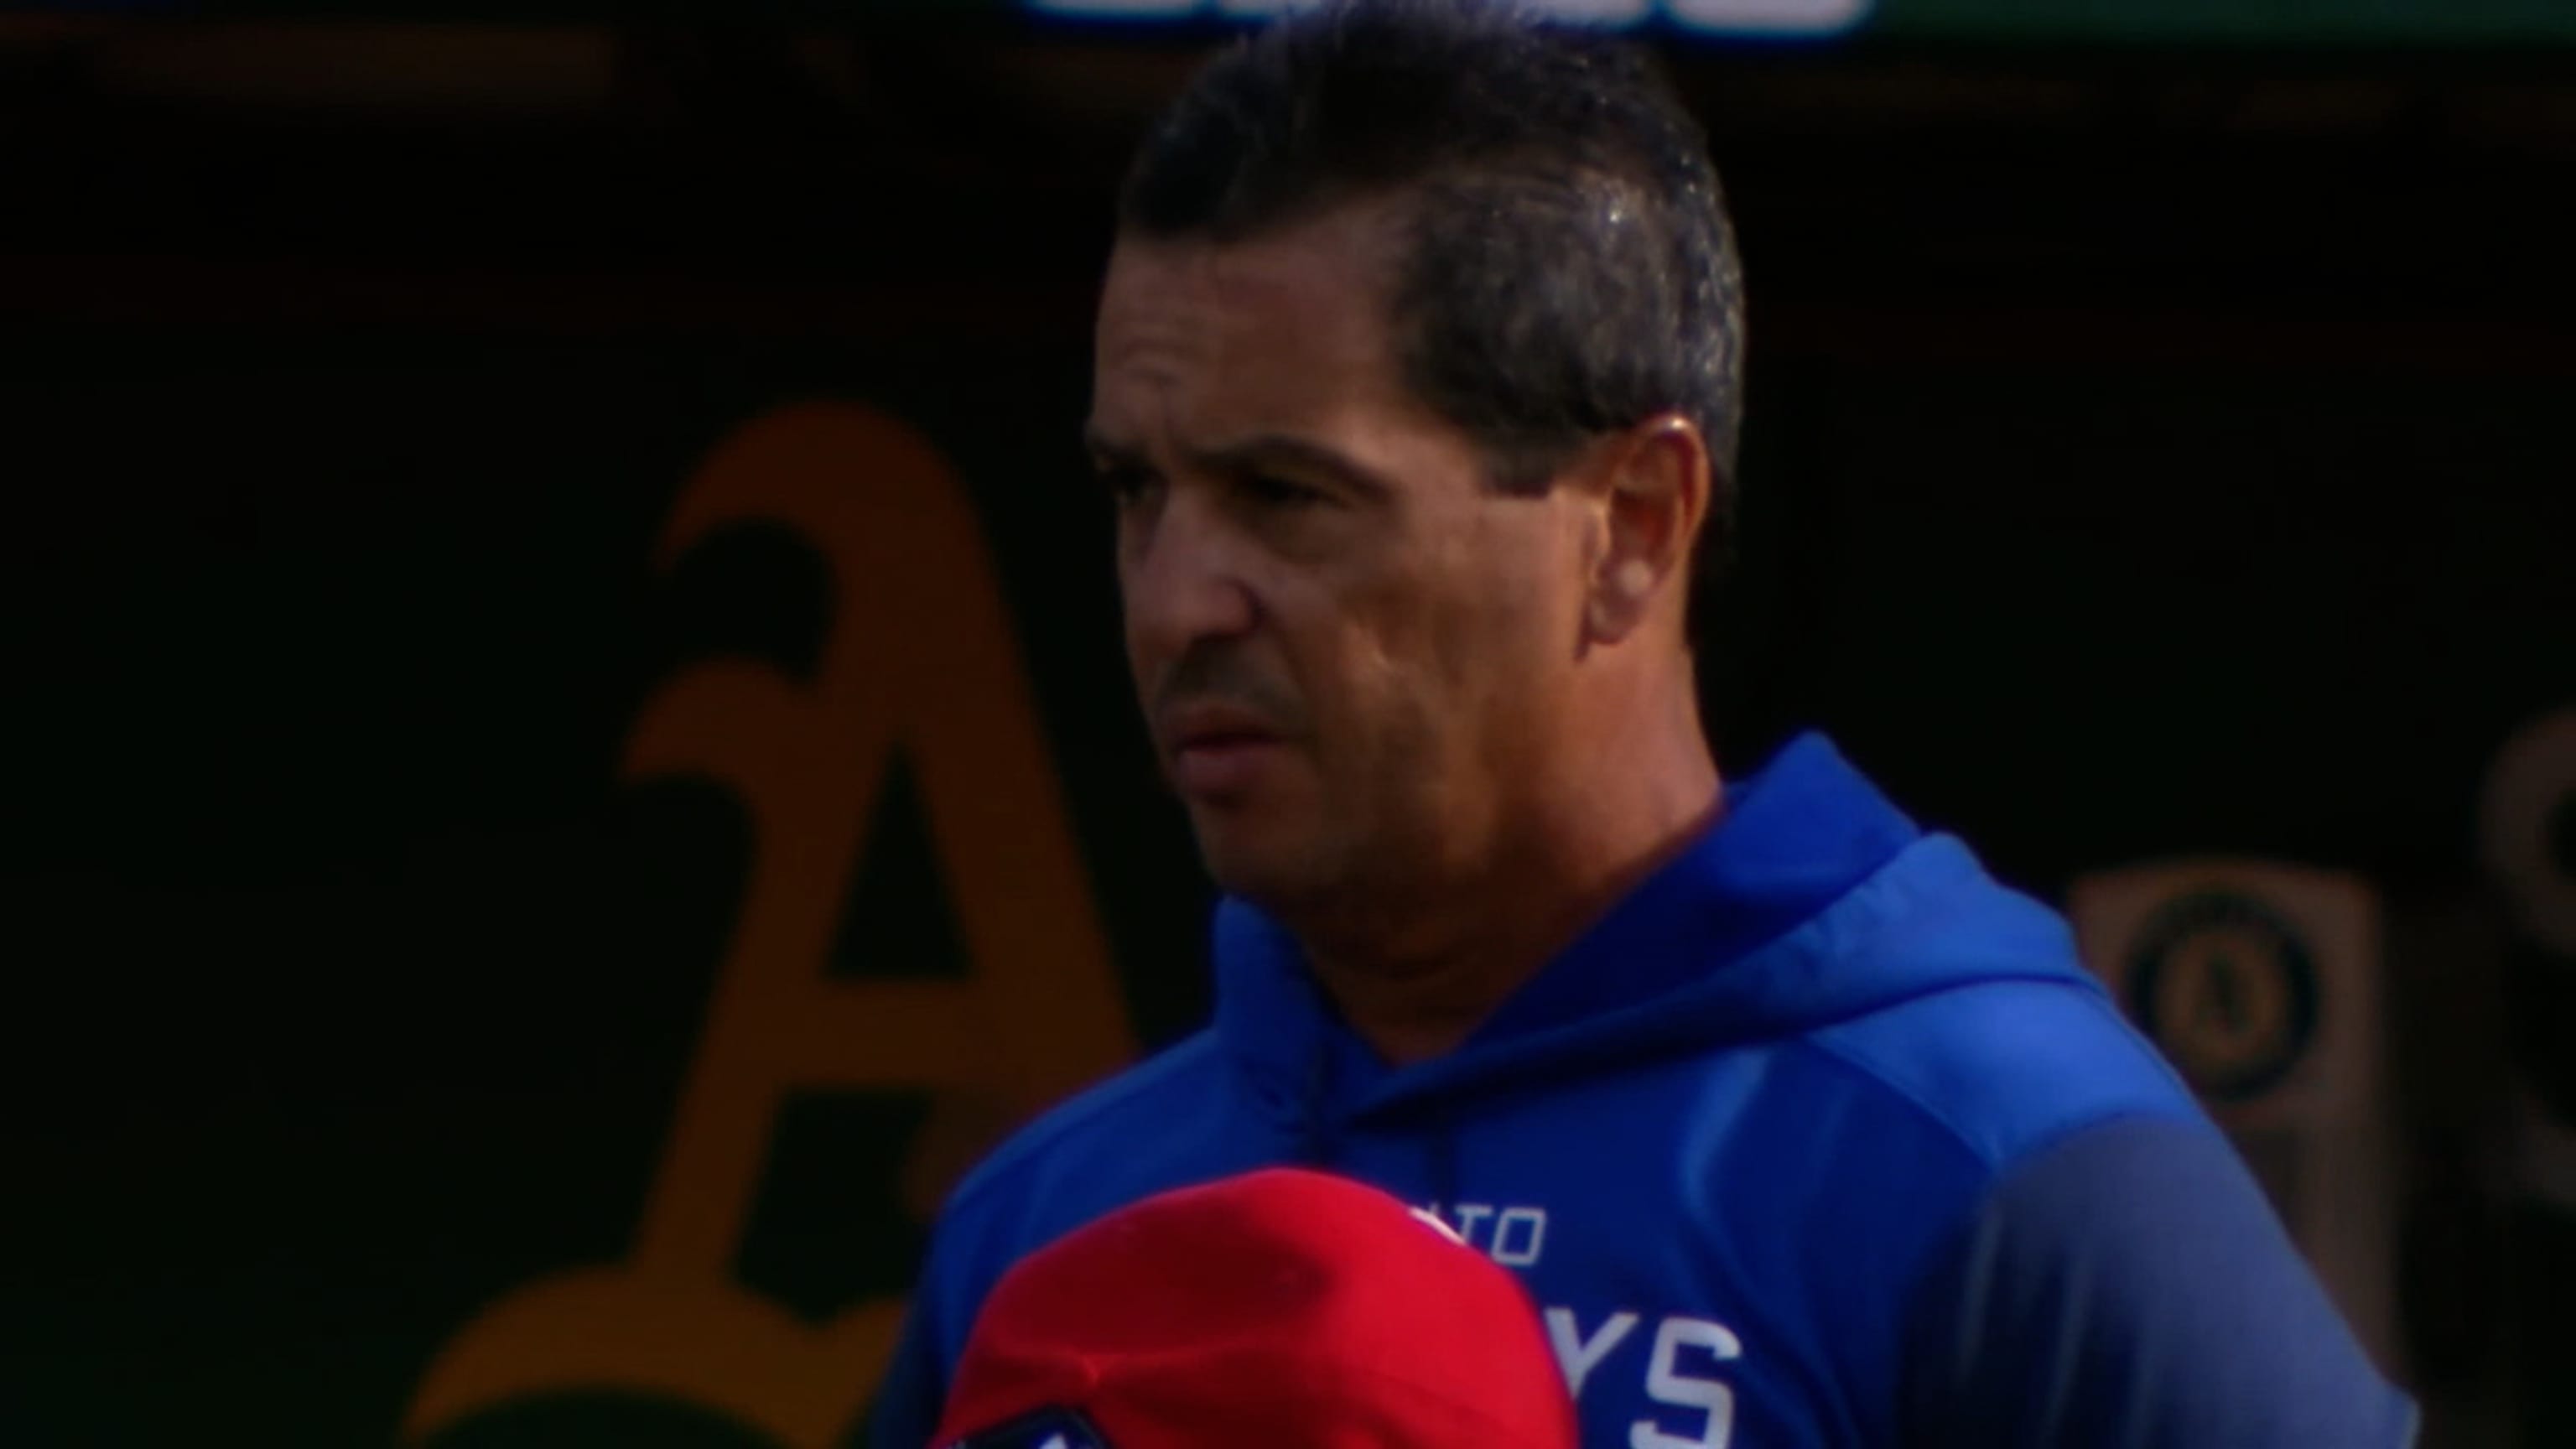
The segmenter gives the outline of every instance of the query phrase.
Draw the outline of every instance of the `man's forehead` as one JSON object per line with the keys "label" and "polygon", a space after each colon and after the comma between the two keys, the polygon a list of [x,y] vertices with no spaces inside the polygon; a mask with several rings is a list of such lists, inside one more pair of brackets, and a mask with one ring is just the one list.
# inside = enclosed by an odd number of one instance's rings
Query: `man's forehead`
{"label": "man's forehead", "polygon": [[1114,272],[1101,307],[1095,350],[1099,367],[1257,367],[1269,361],[1293,367],[1328,360],[1347,367],[1357,362],[1379,342],[1378,318],[1361,304],[1352,284],[1322,269],[1273,269],[1231,265],[1225,258],[1170,267],[1139,265]]}
{"label": "man's forehead", "polygon": [[1348,388],[1384,386],[1394,380],[1382,313],[1382,223],[1369,214],[1344,211],[1291,228],[1238,241],[1126,236],[1117,242],[1104,288],[1095,345],[1095,431],[1114,433],[1155,425],[1166,408],[1271,411],[1316,406]]}

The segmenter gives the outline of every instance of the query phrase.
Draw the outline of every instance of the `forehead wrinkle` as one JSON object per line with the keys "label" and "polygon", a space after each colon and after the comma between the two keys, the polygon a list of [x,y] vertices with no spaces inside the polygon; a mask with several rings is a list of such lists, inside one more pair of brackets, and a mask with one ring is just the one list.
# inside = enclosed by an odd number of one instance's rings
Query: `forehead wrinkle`
{"label": "forehead wrinkle", "polygon": [[1156,289],[1159,301],[1218,315],[1278,309],[1301,321],[1360,316],[1375,322],[1391,302],[1395,272],[1390,220],[1386,206],[1362,203],[1342,207],[1303,222],[1240,239],[1121,237],[1116,250],[1133,267],[1140,264],[1164,272]]}
{"label": "forehead wrinkle", "polygon": [[1361,419],[1429,412],[1403,381],[1385,314],[1388,229],[1381,208],[1357,207],[1241,241],[1123,236],[1118,240],[1104,290],[1095,358],[1094,425],[1107,442],[1152,446],[1169,466],[1261,436],[1299,437],[1350,455]]}
{"label": "forehead wrinkle", "polygon": [[[1211,303],[1207,259],[1169,246],[1149,244],[1151,250],[1123,255],[1115,262],[1105,295],[1098,340],[1094,412],[1086,437],[1120,452],[1141,453],[1172,438],[1184,389],[1216,373],[1223,345],[1209,319],[1224,313]],[[1114,405],[1115,411],[1104,414],[1103,403]],[[1132,416],[1140,406],[1147,415]]]}

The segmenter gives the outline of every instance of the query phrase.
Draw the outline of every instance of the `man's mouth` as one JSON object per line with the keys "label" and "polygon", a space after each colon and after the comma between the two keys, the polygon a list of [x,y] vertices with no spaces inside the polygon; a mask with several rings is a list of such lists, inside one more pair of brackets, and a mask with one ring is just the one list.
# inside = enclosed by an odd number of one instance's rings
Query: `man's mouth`
{"label": "man's mouth", "polygon": [[1165,734],[1171,740],[1170,759],[1175,786],[1186,796],[1215,797],[1241,793],[1284,749],[1284,738],[1264,722],[1243,711],[1222,707],[1196,707],[1175,712]]}

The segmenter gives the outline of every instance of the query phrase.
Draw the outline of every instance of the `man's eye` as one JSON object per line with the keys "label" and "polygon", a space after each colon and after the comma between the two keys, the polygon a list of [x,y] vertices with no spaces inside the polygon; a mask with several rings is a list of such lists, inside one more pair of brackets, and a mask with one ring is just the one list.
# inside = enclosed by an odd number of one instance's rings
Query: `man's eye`
{"label": "man's eye", "polygon": [[1117,467],[1102,470],[1099,476],[1101,484],[1115,502],[1123,506],[1141,501],[1160,481],[1150,470],[1130,467]]}
{"label": "man's eye", "polygon": [[1328,501],[1328,496],[1322,490],[1274,476],[1256,474],[1245,477],[1241,484],[1248,496],[1264,506],[1278,508],[1297,508],[1310,506]]}

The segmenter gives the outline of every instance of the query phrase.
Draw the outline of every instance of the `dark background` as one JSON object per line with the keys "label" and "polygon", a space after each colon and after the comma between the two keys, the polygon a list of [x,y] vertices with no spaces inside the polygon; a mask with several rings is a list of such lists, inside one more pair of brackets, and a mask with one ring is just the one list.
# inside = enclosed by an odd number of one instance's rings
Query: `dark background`
{"label": "dark background", "polygon": [[[671,7],[648,22],[499,26],[0,15],[0,639],[8,765],[0,876],[11,1235],[0,1433],[10,1444],[387,1443],[429,1356],[481,1306],[538,1274],[623,1253],[665,1136],[747,867],[743,821],[715,788],[623,781],[618,756],[641,701],[686,662],[733,653],[810,662],[823,585],[792,535],[738,529],[665,573],[652,556],[669,504],[707,448],[762,410],[803,397],[863,400],[929,434],[973,491],[1139,1038],[1159,1045],[1201,1018],[1203,885],[1124,696],[1103,516],[1074,449],[1110,191],[1124,146],[1212,34],[1044,26],[985,16],[704,21]],[[2525,940],[2480,868],[2476,808],[2488,764],[2512,731],[2576,700],[2575,49],[1862,35],[1832,45],[1744,45],[1660,36],[1729,180],[1754,298],[1743,566],[1707,603],[1707,703],[1723,764],[1743,770],[1796,729],[1822,726],[1924,820],[1965,834],[2007,878],[2054,899],[2082,873],[2181,854],[2249,854],[2358,872],[2387,904],[2408,1379],[2434,1409],[2427,1447],[2576,1444],[2562,1368],[2576,1348],[2576,1216],[2515,1189],[2503,1105],[2520,1080],[2576,1125],[2576,967]],[[906,1285],[921,1231],[892,1183],[925,1104],[896,1095],[805,1103],[784,1117],[741,1279],[810,1316]],[[900,783],[883,802],[843,933],[913,973],[965,972],[918,811]],[[571,1396],[486,1416],[441,1442],[750,1444],[722,1419],[669,1406]]]}

